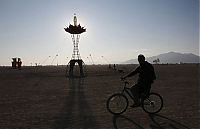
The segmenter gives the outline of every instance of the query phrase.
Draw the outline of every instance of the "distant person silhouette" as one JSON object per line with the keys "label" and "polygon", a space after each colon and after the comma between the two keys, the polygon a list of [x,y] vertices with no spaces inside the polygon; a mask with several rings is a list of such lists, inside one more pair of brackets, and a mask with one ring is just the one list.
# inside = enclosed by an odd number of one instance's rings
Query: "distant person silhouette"
{"label": "distant person silhouette", "polygon": [[116,70],[116,64],[113,65],[114,70]]}
{"label": "distant person silhouette", "polygon": [[135,85],[131,87],[131,91],[133,94],[135,103],[130,107],[136,107],[140,106],[140,100],[138,99],[142,98],[140,99],[147,97],[149,95],[151,87],[151,85],[156,78],[155,71],[154,72],[154,67],[149,62],[145,61],[145,59],[144,55],[140,54],[139,56],[138,54],[138,61],[140,65],[132,72],[127,75],[121,78],[123,79],[136,75],[138,73],[139,73],[139,77],[137,83],[136,85],[135,83]]}

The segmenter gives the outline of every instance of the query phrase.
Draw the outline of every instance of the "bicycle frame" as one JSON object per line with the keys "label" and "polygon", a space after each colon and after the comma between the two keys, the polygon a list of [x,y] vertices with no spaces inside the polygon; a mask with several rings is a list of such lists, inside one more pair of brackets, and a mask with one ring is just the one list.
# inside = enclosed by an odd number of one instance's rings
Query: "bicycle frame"
{"label": "bicycle frame", "polygon": [[125,82],[122,92],[122,94],[126,95],[123,93],[127,93],[132,100],[134,101],[134,98],[131,92],[130,94],[131,91],[131,88],[126,87],[126,85],[129,83],[125,81],[124,84]]}
{"label": "bicycle frame", "polygon": [[[124,93],[127,93],[132,100],[134,101],[134,97],[131,91],[131,88],[126,87],[127,84],[130,84],[126,81],[123,83],[125,83],[123,89],[121,93],[125,95]],[[152,101],[148,98],[145,99],[148,100],[150,102]]]}

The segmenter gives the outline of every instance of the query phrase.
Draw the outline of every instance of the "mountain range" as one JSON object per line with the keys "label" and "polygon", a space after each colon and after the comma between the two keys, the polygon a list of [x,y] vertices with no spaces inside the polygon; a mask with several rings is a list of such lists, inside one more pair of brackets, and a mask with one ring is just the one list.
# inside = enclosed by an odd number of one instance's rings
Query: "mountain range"
{"label": "mountain range", "polygon": [[[156,61],[157,59],[158,63],[163,64],[167,64],[167,63],[171,64],[182,63],[199,63],[200,59],[200,56],[195,55],[191,53],[185,53],[171,52],[167,52],[169,53],[164,53],[159,55],[150,57],[146,57],[146,60],[151,63],[155,63],[155,59]],[[137,59],[130,59],[132,60],[128,60],[122,63],[131,64],[138,64],[138,63]]]}

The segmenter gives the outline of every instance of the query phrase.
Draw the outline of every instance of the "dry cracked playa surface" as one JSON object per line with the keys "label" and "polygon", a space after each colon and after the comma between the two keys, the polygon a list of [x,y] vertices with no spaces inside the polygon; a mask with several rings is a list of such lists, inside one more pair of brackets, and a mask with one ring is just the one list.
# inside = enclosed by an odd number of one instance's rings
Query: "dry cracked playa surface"
{"label": "dry cracked playa surface", "polygon": [[[115,116],[108,112],[106,108],[106,102],[109,96],[120,91],[122,88],[122,84],[120,81],[120,77],[126,74],[133,69],[138,65],[117,65],[117,70],[109,69],[107,65],[96,65],[86,66],[87,70],[87,76],[83,78],[76,77],[74,78],[66,78],[65,75],[66,67],[62,66],[24,67],[21,70],[13,69],[9,67],[0,67],[0,128],[56,128],[60,129],[64,128],[69,129],[200,129],[200,124],[199,83],[199,72],[200,68],[198,64],[183,64],[179,65],[154,65],[155,70],[157,75],[157,79],[152,86],[152,91],[156,92],[162,95],[164,102],[164,107],[158,114],[150,115],[144,112],[141,107],[135,108],[128,107],[126,112],[119,116]],[[137,80],[137,76],[129,79],[131,86]]]}

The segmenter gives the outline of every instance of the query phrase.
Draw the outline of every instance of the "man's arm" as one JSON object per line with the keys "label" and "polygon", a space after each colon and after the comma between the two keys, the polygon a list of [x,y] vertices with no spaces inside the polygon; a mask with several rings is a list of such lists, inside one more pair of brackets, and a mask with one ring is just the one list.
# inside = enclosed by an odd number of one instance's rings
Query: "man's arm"
{"label": "man's arm", "polygon": [[134,71],[123,77],[121,78],[124,79],[125,79],[125,78],[133,76],[139,72],[139,67],[137,67]]}

